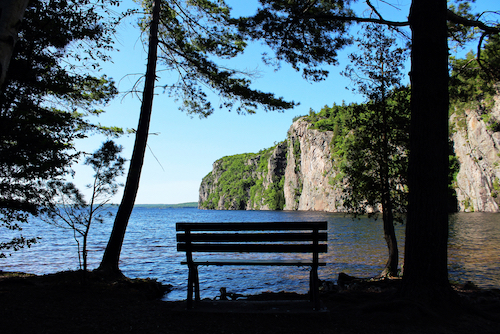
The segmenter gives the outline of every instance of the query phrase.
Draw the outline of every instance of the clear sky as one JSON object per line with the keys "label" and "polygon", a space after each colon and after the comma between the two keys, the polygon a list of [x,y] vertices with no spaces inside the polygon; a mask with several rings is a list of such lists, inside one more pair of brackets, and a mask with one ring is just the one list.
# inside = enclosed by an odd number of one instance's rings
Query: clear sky
{"label": "clear sky", "polygon": [[[240,153],[257,152],[285,139],[294,117],[307,114],[310,108],[318,112],[325,105],[355,102],[361,102],[364,98],[346,89],[350,81],[339,74],[348,63],[347,56],[353,49],[342,52],[339,66],[329,68],[330,74],[327,80],[319,83],[306,82],[300,74],[284,63],[279,71],[262,63],[260,54],[267,49],[259,43],[250,46],[235,64],[242,69],[260,71],[260,77],[253,80],[253,87],[263,91],[272,92],[281,97],[301,103],[298,107],[281,113],[259,110],[253,115],[242,115],[218,109],[208,118],[191,117],[178,110],[178,104],[158,87],[155,93],[150,130],[150,134],[136,204],[169,204],[198,201],[198,191],[202,178],[212,170],[212,164],[221,157]],[[102,72],[116,80],[120,93],[129,91],[137,79],[137,75],[145,72],[147,55],[141,39],[136,16],[125,21],[118,29],[116,47],[119,51],[111,53],[113,62],[105,65]],[[103,108],[106,112],[97,119],[101,124],[119,126],[126,128],[136,128],[139,119],[140,99],[130,94],[121,96]],[[81,189],[93,179],[90,167],[80,165],[75,168],[76,174],[73,180]],[[235,15],[252,15],[255,1],[229,0]],[[95,151],[106,138],[95,135],[77,143],[77,148],[89,152]],[[129,135],[120,138],[115,141],[124,147],[123,156],[130,160],[135,136]],[[475,7],[500,11],[498,0],[478,0]],[[394,0],[402,8],[399,19],[403,20],[408,12],[410,0]],[[139,7],[133,1],[127,0],[118,8]],[[111,202],[120,203],[121,191]],[[380,2],[381,9],[389,10],[388,6]],[[163,72],[161,76],[166,78],[171,74]],[[216,97],[212,103],[218,106]]]}

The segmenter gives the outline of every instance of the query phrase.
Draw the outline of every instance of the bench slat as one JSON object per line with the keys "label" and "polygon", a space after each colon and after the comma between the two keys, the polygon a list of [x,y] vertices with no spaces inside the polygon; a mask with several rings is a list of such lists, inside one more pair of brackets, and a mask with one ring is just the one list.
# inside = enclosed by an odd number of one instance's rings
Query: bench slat
{"label": "bench slat", "polygon": [[312,253],[316,251],[319,253],[323,253],[327,252],[327,244],[320,244],[316,247],[311,244],[200,244],[196,243],[189,246],[185,243],[177,243],[177,251],[187,251],[188,249],[193,252],[247,252],[270,253]]}
{"label": "bench slat", "polygon": [[311,232],[305,232],[303,233],[192,233],[188,236],[185,234],[177,234],[177,242],[186,242],[189,240],[193,242],[267,242],[299,241],[304,242],[308,241],[311,242],[315,240],[322,241],[327,241],[327,232],[322,232],[315,234]]}
{"label": "bench slat", "polygon": [[[192,305],[193,291],[197,302],[200,298],[198,271],[198,265],[211,265],[222,266],[226,265],[243,266],[310,266],[310,296],[315,308],[319,310],[318,266],[326,266],[325,262],[319,262],[319,253],[327,253],[327,222],[238,222],[216,223],[190,223],[182,222],[176,224],[177,236],[177,251],[186,252],[186,260],[180,263],[189,266],[188,280],[187,303],[189,309]],[[209,259],[193,259],[193,253],[197,252],[218,253],[308,253],[313,256],[308,260],[301,256],[297,259],[241,259],[237,258]]]}
{"label": "bench slat", "polygon": [[257,230],[266,231],[279,230],[310,230],[314,229],[323,230],[327,230],[327,221],[314,222],[238,222],[216,223],[198,223],[180,222],[176,224],[176,231],[183,231],[187,230],[194,231],[234,231]]}
{"label": "bench slat", "polygon": [[[191,262],[195,265],[221,265],[219,266],[228,265],[232,265],[239,266],[237,265],[262,266],[314,266],[313,262],[309,260],[255,260],[247,259],[249,260],[227,259],[196,259]],[[324,262],[319,262],[317,266],[324,266],[327,264]],[[181,264],[184,265],[190,264],[186,261],[182,261]]]}

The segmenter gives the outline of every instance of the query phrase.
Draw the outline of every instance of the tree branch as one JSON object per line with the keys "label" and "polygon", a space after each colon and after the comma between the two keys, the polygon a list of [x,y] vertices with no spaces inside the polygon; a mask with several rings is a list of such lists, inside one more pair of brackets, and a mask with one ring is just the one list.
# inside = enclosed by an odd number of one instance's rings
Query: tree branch
{"label": "tree branch", "polygon": [[460,16],[448,9],[447,13],[447,17],[448,21],[450,21],[454,23],[469,27],[476,27],[482,30],[488,34],[499,33],[500,33],[500,27],[492,27],[487,25],[483,22],[476,20],[471,20]]}
{"label": "tree branch", "polygon": [[366,0],[366,3],[371,9],[379,18],[379,19],[383,20],[383,17],[382,16],[376,9],[372,4],[370,1],[371,0]]}
{"label": "tree branch", "polygon": [[398,27],[407,26],[411,25],[409,21],[389,21],[384,19],[356,17],[354,16],[347,16],[333,15],[326,13],[320,13],[322,14],[306,15],[302,16],[302,18],[307,19],[311,19],[329,21],[333,21],[335,20],[348,22],[346,21],[361,23],[376,23],[391,26]]}
{"label": "tree branch", "polygon": [[[395,27],[410,26],[410,21],[391,21],[383,19],[380,15],[374,8],[369,1],[367,3],[379,18],[367,18],[351,16],[332,15],[327,13],[316,14],[312,15],[305,15],[302,17],[308,19],[325,20],[329,20],[348,21],[360,23],[374,23],[386,25]],[[454,23],[459,24],[470,27],[476,27],[480,29],[489,34],[496,33],[500,33],[500,27],[495,27],[489,26],[483,22],[477,20],[473,20],[467,19],[458,15],[450,10],[448,10],[447,17],[448,20]]]}

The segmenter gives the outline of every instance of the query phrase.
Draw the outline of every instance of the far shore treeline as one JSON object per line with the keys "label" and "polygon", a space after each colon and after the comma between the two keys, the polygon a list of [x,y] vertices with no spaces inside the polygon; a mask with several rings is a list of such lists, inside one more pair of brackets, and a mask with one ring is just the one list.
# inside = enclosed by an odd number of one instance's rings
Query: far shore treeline
{"label": "far shore treeline", "polygon": [[146,208],[156,209],[177,208],[197,208],[198,206],[198,202],[185,202],[187,203],[169,204],[136,204],[135,203],[134,208]]}

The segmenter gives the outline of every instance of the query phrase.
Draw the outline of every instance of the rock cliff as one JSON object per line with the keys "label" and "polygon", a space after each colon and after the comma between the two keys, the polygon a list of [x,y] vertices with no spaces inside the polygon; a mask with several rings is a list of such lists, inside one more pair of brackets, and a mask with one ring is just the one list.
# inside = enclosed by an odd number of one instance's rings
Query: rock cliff
{"label": "rock cliff", "polygon": [[332,182],[334,174],[330,147],[333,135],[333,131],[322,131],[314,129],[310,129],[310,123],[302,119],[300,119],[293,123],[288,132],[287,143],[288,141],[288,154],[284,186],[285,210],[302,210],[325,211],[333,212],[341,211],[341,205],[340,192]]}
{"label": "rock cliff", "polygon": [[285,141],[273,147],[255,154],[243,154],[225,157],[216,161],[213,165],[213,171],[203,178],[200,186],[198,206],[200,209],[237,210],[274,210],[283,208],[284,200],[282,192],[286,162],[287,147]]}
{"label": "rock cliff", "polygon": [[500,95],[496,95],[494,107],[490,110],[476,109],[467,109],[458,117],[455,113],[450,119],[452,137],[455,154],[458,159],[460,166],[456,179],[455,189],[457,196],[459,211],[499,212],[500,195],[500,134],[499,130],[500,116]]}
{"label": "rock cliff", "polygon": [[[335,183],[335,175],[331,150],[333,132],[312,129],[311,124],[303,118],[299,118],[291,126],[285,141],[267,150],[256,153],[223,158],[214,163],[212,172],[203,179],[200,188],[199,207],[207,209],[302,210],[337,212],[343,212],[341,196],[342,186]],[[482,108],[465,110],[460,116],[452,115],[450,121],[454,152],[459,163],[459,170],[453,183],[457,196],[459,211],[500,212],[500,95],[496,95],[494,107],[489,111]],[[241,168],[237,171],[229,166],[228,159],[239,157]],[[232,178],[227,177],[232,174]]]}

